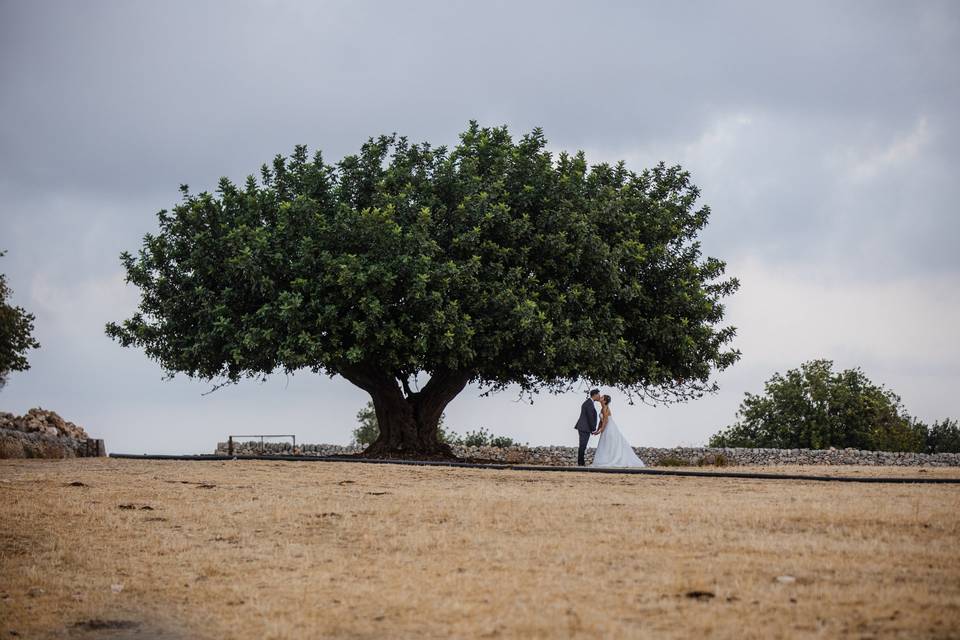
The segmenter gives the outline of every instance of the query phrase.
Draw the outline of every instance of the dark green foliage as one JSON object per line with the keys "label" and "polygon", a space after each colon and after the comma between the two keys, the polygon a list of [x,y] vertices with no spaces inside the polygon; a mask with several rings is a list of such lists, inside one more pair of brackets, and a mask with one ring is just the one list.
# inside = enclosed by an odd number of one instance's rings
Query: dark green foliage
{"label": "dark green foliage", "polygon": [[[26,358],[26,352],[32,348],[39,348],[39,343],[32,337],[34,316],[18,306],[13,306],[8,303],[8,299],[12,293],[7,284],[5,275],[0,273],[0,389],[6,384],[8,376],[11,372],[28,370],[30,366]],[[7,251],[0,251],[1,258]]]}
{"label": "dark green foliage", "polygon": [[372,402],[368,402],[362,410],[357,413],[358,426],[352,431],[352,440],[353,444],[367,446],[375,442],[379,435],[379,428],[377,423],[376,412]]}
{"label": "dark green foliage", "polygon": [[476,431],[468,431],[463,437],[459,439],[458,443],[470,447],[479,447],[489,445],[491,435],[485,428],[481,427]]}
{"label": "dark green foliage", "polygon": [[821,449],[831,447],[891,451],[923,451],[926,438],[926,428],[906,414],[899,397],[891,391],[873,384],[858,368],[833,373],[830,360],[812,360],[782,375],[777,373],[765,383],[765,395],[747,394],[738,412],[735,424],[711,437],[709,447],[753,447]]}
{"label": "dark green foliage", "polygon": [[515,445],[514,439],[504,436],[494,436],[490,431],[481,426],[477,431],[469,431],[463,436],[455,436],[454,442],[463,446],[476,447],[488,447],[507,448]]}
{"label": "dark green foliage", "polygon": [[928,430],[925,449],[927,453],[960,453],[960,427],[957,420],[948,418],[941,421],[934,422],[932,426]]}
{"label": "dark green foliage", "polygon": [[659,459],[653,466],[679,467],[688,466],[692,466],[689,460],[687,460],[674,455],[668,455]]}
{"label": "dark green foliage", "polygon": [[[139,309],[129,320],[107,324],[106,333],[125,346],[140,346],[169,373],[227,382],[301,368],[342,376],[371,393],[381,423],[380,449],[437,449],[436,424],[444,406],[471,381],[489,392],[517,384],[523,392],[568,390],[587,380],[653,401],[682,401],[716,389],[709,376],[735,363],[740,353],[725,349],[735,329],[720,326],[724,310],[721,299],[737,290],[737,279],[723,279],[724,262],[701,256],[696,236],[708,220],[708,207],[694,208],[700,192],[679,167],[658,166],[638,174],[620,164],[588,166],[583,153],[551,155],[539,128],[515,142],[505,128],[481,128],[473,121],[452,151],[388,135],[373,139],[335,165],[325,165],[319,152],[309,159],[305,145],[261,168],[261,184],[251,175],[241,188],[222,177],[215,194],[191,195],[184,184],[181,204],[158,213],[160,232],[146,235],[138,254],[122,253],[127,279],[143,292]],[[420,373],[431,381],[417,392],[408,385]]]}

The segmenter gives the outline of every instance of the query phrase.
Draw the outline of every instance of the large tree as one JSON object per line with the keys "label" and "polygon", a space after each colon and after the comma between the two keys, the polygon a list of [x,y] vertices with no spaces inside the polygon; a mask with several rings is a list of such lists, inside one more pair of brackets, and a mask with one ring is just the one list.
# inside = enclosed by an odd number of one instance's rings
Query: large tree
{"label": "large tree", "polygon": [[[12,305],[7,301],[12,293],[7,284],[5,275],[0,273],[0,388],[4,387],[11,372],[28,370],[30,366],[26,357],[26,352],[32,348],[39,348],[39,343],[32,337],[34,315],[25,311],[22,307]],[[7,251],[0,251],[1,258]]]}
{"label": "large tree", "polygon": [[[371,400],[356,415],[357,425],[352,432],[352,444],[368,446],[377,440],[380,433],[375,406]],[[448,444],[454,444],[457,437],[455,433],[447,432],[444,426],[444,415],[440,416],[437,427],[439,440]]]}
{"label": "large tree", "polygon": [[833,372],[831,360],[821,359],[807,362],[783,375],[776,373],[767,381],[762,395],[747,393],[739,409],[736,422],[710,439],[710,446],[793,448],[825,449],[832,446],[885,451],[924,451],[927,438],[927,427],[907,414],[898,395],[882,386],[872,383],[859,368]]}
{"label": "large tree", "polygon": [[707,223],[709,208],[696,205],[700,193],[682,168],[660,165],[637,174],[621,163],[588,165],[583,153],[551,155],[540,128],[514,141],[505,127],[482,128],[472,121],[454,149],[414,143],[395,135],[374,138],[333,166],[299,144],[288,159],[279,155],[241,188],[221,177],[216,193],[193,194],[182,184],[182,203],[158,213],[160,232],[146,235],[138,255],[121,254],[128,281],[142,289],[140,308],[129,320],[107,324],[107,333],[125,346],[140,346],[172,376],[178,372],[222,384],[302,368],[343,377],[371,394],[381,435],[367,450],[367,455],[453,455],[438,437],[437,423],[447,404],[471,382],[487,393],[515,385],[524,393],[568,391],[583,382],[609,386],[651,402],[676,402],[717,390],[710,375],[736,362],[740,352],[726,348],[735,328],[719,326],[725,310],[720,300],[738,288],[736,278],[723,279],[724,262],[701,255],[697,234]]}

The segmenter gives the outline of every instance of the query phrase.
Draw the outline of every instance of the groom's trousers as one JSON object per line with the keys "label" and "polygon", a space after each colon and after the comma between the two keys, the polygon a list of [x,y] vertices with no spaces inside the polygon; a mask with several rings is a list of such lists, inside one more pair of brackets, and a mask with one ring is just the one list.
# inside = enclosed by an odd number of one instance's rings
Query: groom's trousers
{"label": "groom's trousers", "polygon": [[590,436],[590,432],[578,430],[579,438],[579,445],[577,462],[578,466],[585,466],[585,453]]}

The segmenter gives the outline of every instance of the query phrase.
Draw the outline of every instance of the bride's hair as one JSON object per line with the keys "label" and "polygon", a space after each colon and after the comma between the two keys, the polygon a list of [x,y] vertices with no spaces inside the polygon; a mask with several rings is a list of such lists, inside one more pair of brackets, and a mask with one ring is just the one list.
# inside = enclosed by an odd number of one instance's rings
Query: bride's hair
{"label": "bride's hair", "polygon": [[611,402],[611,396],[607,395],[605,395],[603,396],[605,404],[609,405]]}

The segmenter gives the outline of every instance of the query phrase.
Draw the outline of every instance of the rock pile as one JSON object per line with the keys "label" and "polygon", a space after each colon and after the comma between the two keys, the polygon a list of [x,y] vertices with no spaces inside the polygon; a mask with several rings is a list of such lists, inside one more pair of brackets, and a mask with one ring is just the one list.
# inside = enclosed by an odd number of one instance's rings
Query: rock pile
{"label": "rock pile", "polygon": [[78,440],[85,440],[89,437],[83,428],[71,422],[63,420],[56,412],[37,407],[31,409],[25,414],[19,417],[7,412],[0,412],[0,428],[14,430],[29,433],[38,433],[51,436],[63,436]]}
{"label": "rock pile", "polygon": [[106,452],[102,440],[90,439],[84,429],[73,423],[62,419],[56,412],[37,407],[29,410],[26,414],[19,416],[5,412],[0,412],[0,458],[57,458],[103,456]]}

